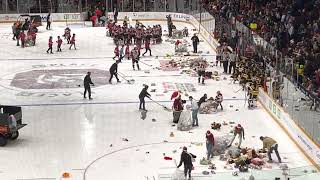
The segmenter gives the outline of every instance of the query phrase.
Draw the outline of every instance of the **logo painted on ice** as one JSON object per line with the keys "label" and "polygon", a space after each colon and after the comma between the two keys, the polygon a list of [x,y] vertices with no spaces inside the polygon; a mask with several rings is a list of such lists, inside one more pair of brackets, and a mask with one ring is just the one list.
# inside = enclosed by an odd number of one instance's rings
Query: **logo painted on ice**
{"label": "logo painted on ice", "polygon": [[86,73],[89,71],[92,73],[92,78],[96,86],[107,85],[109,73],[107,71],[96,69],[50,69],[48,70],[33,70],[16,74],[12,80],[10,86],[22,89],[57,89],[74,88],[78,88],[78,86],[83,84],[83,79]]}

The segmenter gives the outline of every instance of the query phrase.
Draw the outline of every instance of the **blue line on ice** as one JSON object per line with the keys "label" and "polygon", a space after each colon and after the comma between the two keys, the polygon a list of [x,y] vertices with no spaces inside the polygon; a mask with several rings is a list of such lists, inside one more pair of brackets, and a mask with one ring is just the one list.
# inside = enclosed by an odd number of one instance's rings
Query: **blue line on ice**
{"label": "blue line on ice", "polygon": [[[94,100],[90,101],[84,102],[78,102],[60,103],[43,103],[25,104],[10,104],[9,106],[44,106],[57,106],[74,105],[84,105],[88,104],[99,105],[109,104],[107,105],[114,104],[137,104],[140,102],[138,101],[124,101],[114,102],[110,101],[98,102],[94,102]],[[236,98],[234,99],[224,99],[224,101],[233,101],[233,100],[237,101],[241,100],[245,100],[244,98],[240,98],[236,99]],[[174,101],[158,101],[156,102],[163,103],[171,103]],[[146,103],[155,103],[151,101],[150,101],[146,101]]]}

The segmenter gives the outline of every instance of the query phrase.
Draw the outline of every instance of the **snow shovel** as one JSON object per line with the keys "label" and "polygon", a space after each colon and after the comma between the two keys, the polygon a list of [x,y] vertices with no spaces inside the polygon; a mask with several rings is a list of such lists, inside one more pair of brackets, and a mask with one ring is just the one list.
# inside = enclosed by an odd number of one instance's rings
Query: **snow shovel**
{"label": "snow shovel", "polygon": [[126,81],[127,81],[128,84],[134,84],[135,80],[133,79],[129,79],[131,80],[126,79],[124,75],[122,75],[119,73],[117,73],[120,77]]}
{"label": "snow shovel", "polygon": [[154,99],[149,98],[151,101],[163,107],[166,111],[171,112],[171,109],[163,105],[158,102],[153,100]]}

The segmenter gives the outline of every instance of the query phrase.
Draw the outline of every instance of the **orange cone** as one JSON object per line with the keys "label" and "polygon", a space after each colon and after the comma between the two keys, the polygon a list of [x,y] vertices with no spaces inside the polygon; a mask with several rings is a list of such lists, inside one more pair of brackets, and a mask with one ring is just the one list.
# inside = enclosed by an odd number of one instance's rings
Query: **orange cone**
{"label": "orange cone", "polygon": [[65,178],[70,178],[70,173],[66,172],[64,173],[63,173],[62,177]]}

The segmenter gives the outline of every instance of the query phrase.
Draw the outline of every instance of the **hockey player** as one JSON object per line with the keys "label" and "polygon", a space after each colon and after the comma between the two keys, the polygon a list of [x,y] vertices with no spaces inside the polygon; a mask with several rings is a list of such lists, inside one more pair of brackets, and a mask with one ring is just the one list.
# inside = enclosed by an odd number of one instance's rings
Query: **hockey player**
{"label": "hockey player", "polygon": [[64,31],[64,36],[66,40],[67,38],[67,44],[70,44],[71,35],[71,31],[69,27],[67,27]]}
{"label": "hockey player", "polygon": [[123,34],[123,38],[124,44],[125,44],[129,43],[129,29],[126,27],[124,27]]}
{"label": "hockey player", "polygon": [[252,108],[256,107],[257,95],[258,97],[259,92],[257,87],[253,82],[252,85],[251,83],[249,87],[248,85],[248,93],[249,97],[248,102],[248,108]]}
{"label": "hockey player", "polygon": [[119,59],[120,63],[125,56],[125,47],[124,43],[121,47],[120,52]]}
{"label": "hockey player", "polygon": [[27,34],[28,34],[28,38],[29,36],[32,42],[32,45],[35,46],[36,40],[36,35],[37,35],[35,31],[29,30]]}
{"label": "hockey player", "polygon": [[132,65],[134,71],[135,69],[135,64],[137,64],[138,71],[139,69],[140,71],[139,62],[139,56],[138,47],[133,47],[135,48],[131,51]]}
{"label": "hockey player", "polygon": [[151,95],[147,92],[148,88],[148,87],[146,84],[145,86],[142,90],[139,95],[140,104],[139,105],[139,110],[146,110],[145,107],[145,102],[144,98],[146,97],[150,98]]}
{"label": "hockey player", "polygon": [[265,137],[261,136],[260,139],[263,143],[263,147],[262,150],[263,150],[267,149],[268,161],[269,163],[272,162],[271,154],[274,150],[275,152],[277,157],[280,164],[282,162],[278,151],[278,144],[273,138],[269,137]]}
{"label": "hockey player", "polygon": [[196,158],[196,156],[192,154],[187,152],[187,147],[183,147],[183,152],[181,153],[181,157],[179,165],[176,167],[179,168],[182,164],[183,162],[184,166],[184,171],[185,179],[187,179],[187,175],[189,175],[189,180],[191,180],[191,172],[193,168],[192,159],[195,158]]}
{"label": "hockey player", "polygon": [[129,39],[131,45],[134,41],[135,43],[136,35],[136,29],[132,27],[131,27],[129,31],[130,32],[130,36]]}
{"label": "hockey player", "polygon": [[16,39],[17,43],[16,46],[20,46],[19,42],[20,40],[20,34],[22,30],[21,27],[21,25],[18,21],[16,24]]}
{"label": "hockey player", "polygon": [[113,29],[113,24],[112,20],[109,20],[107,23],[107,27],[109,34],[106,35],[108,36],[109,35],[111,38],[113,35],[112,31]]}
{"label": "hockey player", "polygon": [[91,77],[91,72],[88,72],[84,79],[84,90],[85,88],[84,93],[84,98],[86,98],[86,94],[88,91],[89,96],[89,100],[92,100],[91,95],[91,89],[90,84],[94,86],[94,83],[92,81],[90,75]]}
{"label": "hockey player", "polygon": [[150,52],[150,56],[152,56],[151,52],[150,43],[150,38],[146,38],[145,41],[145,47],[146,51],[143,53],[143,57],[148,51]]}
{"label": "hockey player", "polygon": [[52,51],[53,47],[53,43],[52,36],[50,36],[48,42],[48,50],[45,52],[49,53],[49,50],[52,55],[53,53]]}
{"label": "hockey player", "polygon": [[236,136],[238,135],[239,139],[239,144],[238,146],[239,150],[242,142],[242,139],[245,140],[244,133],[244,128],[239,124],[234,128],[233,132],[234,134],[232,139],[230,143],[227,147],[231,147],[231,146],[234,141]]}
{"label": "hockey player", "polygon": [[71,47],[74,46],[75,51],[76,49],[76,47],[75,40],[76,42],[75,38],[75,34],[73,34],[72,39],[71,37],[70,44],[71,44],[69,48],[71,51]]}
{"label": "hockey player", "polygon": [[216,94],[215,100],[218,104],[218,107],[220,105],[222,111],[223,109],[222,103],[223,101],[223,96],[221,92],[219,91],[217,91],[217,96]]}
{"label": "hockey player", "polygon": [[128,42],[125,49],[125,56],[129,61],[130,57],[130,47]]}
{"label": "hockey player", "polygon": [[200,41],[199,40],[198,36],[195,34],[194,35],[191,39],[193,44],[193,53],[197,53],[198,52],[197,48]]}
{"label": "hockey player", "polygon": [[116,61],[110,68],[109,70],[110,74],[110,76],[109,83],[112,84],[112,79],[114,75],[115,77],[116,78],[118,83],[120,83],[120,79],[119,81],[117,73],[118,67],[118,65],[120,61]]}
{"label": "hockey player", "polygon": [[141,41],[139,41],[141,42],[136,45],[138,53],[139,58],[141,55],[141,50],[142,48]]}
{"label": "hockey player", "polygon": [[128,16],[125,16],[123,22],[125,25],[125,22],[128,27],[129,23],[130,20]]}
{"label": "hockey player", "polygon": [[206,134],[206,140],[207,156],[207,160],[211,160],[209,159],[214,157],[213,151],[214,143],[214,137],[212,133],[208,130]]}
{"label": "hockey player", "polygon": [[142,31],[140,28],[136,30],[136,38],[135,43],[136,45],[140,45],[141,47],[142,39]]}
{"label": "hockey player", "polygon": [[25,46],[25,40],[26,36],[23,30],[19,33],[19,38],[21,42],[21,47],[24,48]]}
{"label": "hockey player", "polygon": [[58,38],[56,42],[57,44],[57,52],[61,52],[62,51],[61,48],[62,42],[63,42],[61,38],[59,37],[61,36],[56,37]]}
{"label": "hockey player", "polygon": [[117,57],[119,61],[120,57],[119,59],[119,47],[117,44],[114,50],[115,57],[114,55],[113,59],[115,59]]}
{"label": "hockey player", "polygon": [[[198,79],[198,83],[200,83],[200,80],[202,83],[202,84],[206,84],[204,83],[205,79],[205,70],[206,66],[205,63],[201,62],[199,63],[198,72],[198,77],[199,75]],[[202,82],[201,80],[201,76],[202,78]]]}

